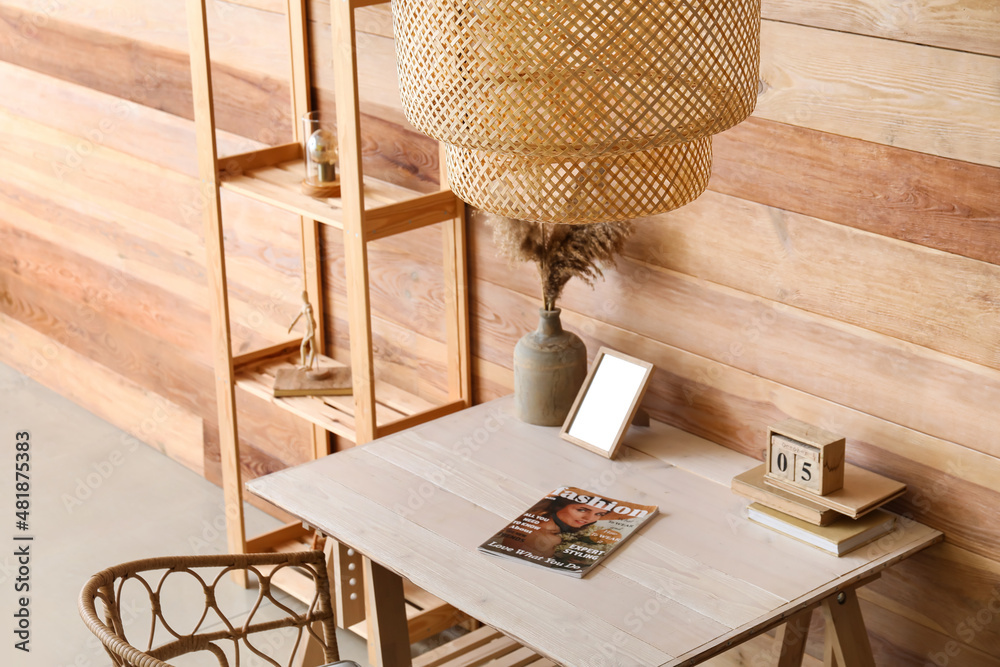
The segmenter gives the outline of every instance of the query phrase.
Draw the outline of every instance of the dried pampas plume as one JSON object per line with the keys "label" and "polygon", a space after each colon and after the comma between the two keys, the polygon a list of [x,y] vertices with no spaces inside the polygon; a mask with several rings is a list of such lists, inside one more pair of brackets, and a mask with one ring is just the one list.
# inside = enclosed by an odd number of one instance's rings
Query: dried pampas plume
{"label": "dried pampas plume", "polygon": [[487,215],[487,223],[493,228],[493,239],[500,253],[512,261],[532,261],[537,264],[542,280],[542,291],[545,310],[553,310],[565,284],[576,276],[592,287],[595,279],[604,276],[599,265],[613,266],[616,254],[620,253],[633,229],[631,222],[610,222],[579,225],[538,223]]}

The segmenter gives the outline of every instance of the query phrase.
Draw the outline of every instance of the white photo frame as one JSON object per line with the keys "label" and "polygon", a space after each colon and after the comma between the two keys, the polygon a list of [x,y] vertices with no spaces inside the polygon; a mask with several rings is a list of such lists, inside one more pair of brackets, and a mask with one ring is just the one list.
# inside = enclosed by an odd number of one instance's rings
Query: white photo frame
{"label": "white photo frame", "polygon": [[635,417],[652,375],[654,365],[603,346],[599,351],[561,429],[560,437],[608,458],[613,458],[617,452],[628,428]]}

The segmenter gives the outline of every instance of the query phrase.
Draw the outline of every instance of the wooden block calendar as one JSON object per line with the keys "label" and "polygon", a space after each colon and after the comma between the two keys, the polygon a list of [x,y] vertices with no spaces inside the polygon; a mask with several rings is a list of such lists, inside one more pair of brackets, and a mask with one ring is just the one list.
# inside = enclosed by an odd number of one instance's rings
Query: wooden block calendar
{"label": "wooden block calendar", "polygon": [[777,490],[782,490],[854,519],[864,515],[905,492],[906,485],[845,462],[845,439],[821,428],[793,419],[789,419],[768,428],[768,448],[763,479],[765,484]]}
{"label": "wooden block calendar", "polygon": [[821,428],[793,419],[788,419],[769,428],[767,440],[768,448],[765,476],[766,481],[774,486],[796,492],[804,491],[822,496],[842,488],[844,483],[845,439]]}

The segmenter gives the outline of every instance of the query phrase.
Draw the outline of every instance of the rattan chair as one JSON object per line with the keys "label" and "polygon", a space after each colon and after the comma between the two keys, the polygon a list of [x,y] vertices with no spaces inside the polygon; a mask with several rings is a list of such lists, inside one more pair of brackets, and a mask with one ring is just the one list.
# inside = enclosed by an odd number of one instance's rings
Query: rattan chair
{"label": "rattan chair", "polygon": [[[168,660],[202,651],[214,655],[221,667],[255,664],[277,667],[290,667],[300,658],[310,635],[321,648],[319,661],[331,666],[358,667],[356,662],[340,661],[325,558],[322,550],[290,553],[162,557],[128,562],[107,569],[91,577],[81,591],[78,607],[85,624],[102,642],[116,667],[172,667]],[[314,581],[315,593],[306,611],[298,613],[272,595],[272,577],[285,568],[293,568]],[[179,589],[182,582],[196,594],[199,586],[204,597],[204,608],[199,618],[190,620],[191,630],[177,629],[181,621],[163,606],[171,598],[170,584]],[[235,596],[245,601],[250,593],[232,583],[230,572],[241,569],[257,578],[257,591],[249,612],[238,621],[228,618],[221,608],[231,603],[221,598]],[[98,613],[98,600],[103,608],[103,619]],[[131,637],[140,636],[138,645],[133,645]],[[206,655],[209,664],[216,664]],[[234,590],[220,590],[227,586]]]}

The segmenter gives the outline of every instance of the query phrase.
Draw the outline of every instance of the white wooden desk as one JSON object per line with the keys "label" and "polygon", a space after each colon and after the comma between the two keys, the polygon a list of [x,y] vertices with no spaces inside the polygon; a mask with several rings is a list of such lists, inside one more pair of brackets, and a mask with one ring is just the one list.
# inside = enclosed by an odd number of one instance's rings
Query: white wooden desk
{"label": "white wooden desk", "polygon": [[[398,592],[394,572],[559,664],[571,666],[693,665],[778,625],[784,648],[779,665],[800,664],[805,631],[785,632],[822,604],[833,636],[828,663],[846,667],[873,665],[854,588],[877,577],[881,570],[941,539],[939,531],[901,519],[891,534],[840,559],[749,522],[745,517],[746,501],[730,491],[730,479],[760,462],[662,424],[632,428],[618,458],[612,462],[558,438],[558,429],[525,425],[514,418],[509,397],[476,407],[357,448],[254,480],[248,489],[374,560],[371,585]],[[476,547],[549,491],[565,484],[640,503],[659,505],[661,514],[583,580],[480,554]],[[377,641],[383,664],[395,666],[410,662],[402,642],[401,615],[380,605]]]}

